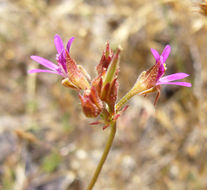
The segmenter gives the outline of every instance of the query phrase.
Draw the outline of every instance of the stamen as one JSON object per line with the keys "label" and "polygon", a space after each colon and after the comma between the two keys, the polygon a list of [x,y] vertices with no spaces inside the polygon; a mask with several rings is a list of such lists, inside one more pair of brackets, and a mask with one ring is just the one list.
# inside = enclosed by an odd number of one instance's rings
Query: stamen
{"label": "stamen", "polygon": [[167,69],[167,67],[165,63],[163,64],[164,68],[165,72]]}

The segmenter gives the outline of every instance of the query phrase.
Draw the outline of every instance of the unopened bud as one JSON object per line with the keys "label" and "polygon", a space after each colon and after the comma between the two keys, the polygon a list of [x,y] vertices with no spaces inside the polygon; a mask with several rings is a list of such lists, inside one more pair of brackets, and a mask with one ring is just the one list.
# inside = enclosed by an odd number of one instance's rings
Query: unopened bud
{"label": "unopened bud", "polygon": [[107,94],[105,98],[105,101],[108,105],[110,109],[110,113],[111,112],[113,113],[115,110],[115,105],[117,98],[118,94],[118,90],[119,84],[117,79],[118,78],[114,79],[110,85],[110,89],[109,89]]}
{"label": "unopened bud", "polygon": [[119,46],[116,52],[113,56],[112,60],[108,68],[105,76],[103,81],[103,85],[106,85],[107,83],[111,83],[117,73],[119,65],[119,59],[121,50],[121,46],[120,48]]}
{"label": "unopened bud", "polygon": [[99,64],[97,65],[96,69],[98,73],[99,74],[103,74],[103,71],[104,73],[107,69],[111,61],[113,54],[113,53],[108,42],[106,44],[106,49],[103,53]]}
{"label": "unopened bud", "polygon": [[110,56],[111,52],[109,43],[107,41],[106,45],[106,49],[105,54],[106,59]]}
{"label": "unopened bud", "polygon": [[87,118],[88,117],[96,117],[100,114],[103,109],[103,105],[101,100],[98,95],[96,90],[95,87],[91,87],[90,91],[88,93],[86,90],[83,96],[79,94],[79,96],[80,98],[83,111]]}

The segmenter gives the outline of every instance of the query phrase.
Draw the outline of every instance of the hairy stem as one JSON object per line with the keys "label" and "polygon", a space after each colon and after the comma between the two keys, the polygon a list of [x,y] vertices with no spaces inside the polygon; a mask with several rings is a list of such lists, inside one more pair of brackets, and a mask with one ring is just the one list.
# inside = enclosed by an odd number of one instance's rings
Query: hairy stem
{"label": "hairy stem", "polygon": [[110,134],[108,138],[107,143],[105,147],[104,151],[100,160],[98,164],[94,174],[87,189],[88,190],[92,190],[94,186],[101,171],[105,161],[111,148],[115,135],[116,131],[116,122],[113,122],[110,127],[111,129]]}
{"label": "hairy stem", "polygon": [[120,110],[125,103],[132,97],[135,95],[130,91],[116,104],[115,108],[117,113],[119,110],[120,112]]}
{"label": "hairy stem", "polygon": [[137,94],[140,95],[144,92],[145,92],[146,88],[146,87],[138,82],[139,83],[135,83],[135,84],[131,90],[123,97],[119,101],[116,105],[115,107],[116,111],[116,112],[120,111],[120,110],[127,101]]}

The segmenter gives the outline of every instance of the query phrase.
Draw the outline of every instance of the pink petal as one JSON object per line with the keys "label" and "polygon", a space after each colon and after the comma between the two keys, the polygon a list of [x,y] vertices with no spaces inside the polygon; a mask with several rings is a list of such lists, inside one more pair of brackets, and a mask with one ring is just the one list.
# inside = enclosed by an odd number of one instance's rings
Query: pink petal
{"label": "pink petal", "polygon": [[61,38],[57,33],[54,38],[54,41],[56,49],[59,55],[60,52],[61,54],[61,52],[64,48],[64,46]]}
{"label": "pink petal", "polygon": [[171,85],[176,85],[180,86],[191,87],[192,86],[191,83],[185,82],[157,82],[156,85],[166,84]]}
{"label": "pink petal", "polygon": [[189,75],[185,73],[176,73],[174,74],[168,75],[159,79],[159,82],[166,82],[182,79],[188,77]]}
{"label": "pink petal", "polygon": [[30,74],[35,73],[44,72],[48,73],[57,74],[63,76],[61,73],[54,71],[50,70],[36,69],[32,69],[27,72]]}
{"label": "pink petal", "polygon": [[158,61],[160,57],[159,53],[155,50],[156,49],[151,48],[151,52],[153,55],[156,61]]}
{"label": "pink petal", "polygon": [[167,59],[171,51],[171,49],[170,45],[166,45],[161,55],[163,58],[163,60],[164,64]]}
{"label": "pink petal", "polygon": [[74,39],[74,37],[71,37],[68,42],[66,47],[68,52],[70,52],[70,48],[72,43]]}
{"label": "pink petal", "polygon": [[37,62],[45,67],[49,68],[50,69],[54,70],[58,69],[58,66],[57,65],[53,63],[48,60],[38,56],[31,56],[30,58]]}

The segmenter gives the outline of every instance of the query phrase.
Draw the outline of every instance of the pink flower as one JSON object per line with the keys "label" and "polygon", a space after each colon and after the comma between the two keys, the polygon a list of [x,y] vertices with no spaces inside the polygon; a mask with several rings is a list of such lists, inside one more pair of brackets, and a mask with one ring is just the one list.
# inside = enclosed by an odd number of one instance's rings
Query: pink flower
{"label": "pink flower", "polygon": [[66,51],[69,52],[70,52],[70,48],[73,40],[74,40],[74,37],[70,38],[67,44],[66,49],[65,49],[61,38],[57,33],[54,38],[55,48],[56,46],[57,52],[56,59],[58,64],[54,64],[54,63],[44,58],[37,56],[31,56],[31,60],[32,58],[33,60],[47,68],[48,69],[33,69],[28,71],[28,73],[32,73],[43,72],[51,73],[60,75],[65,78],[67,78],[67,74],[66,57]]}
{"label": "pink flower", "polygon": [[165,62],[167,59],[170,53],[171,49],[170,45],[166,45],[161,55],[154,49],[151,49],[151,51],[156,61],[156,62],[149,70],[142,72],[134,86],[131,90],[131,96],[137,94],[141,95],[145,95],[152,92],[157,92],[157,95],[154,103],[155,105],[160,95],[160,85],[164,84],[175,85],[183,86],[188,87],[192,87],[191,83],[187,82],[181,82],[176,80],[185,79],[189,75],[185,73],[176,73],[163,77],[164,74],[167,68]]}
{"label": "pink flower", "polygon": [[171,49],[170,45],[166,45],[161,55],[159,55],[159,54],[155,49],[151,48],[151,51],[156,61],[156,64],[149,70],[147,72],[148,75],[153,75],[153,71],[155,75],[155,76],[152,80],[151,86],[152,85],[159,85],[163,84],[176,85],[188,87],[192,87],[191,83],[187,82],[171,82],[178,80],[183,79],[189,76],[188,74],[184,73],[176,73],[162,77],[164,74],[166,70],[166,67],[165,62],[167,59],[170,53]]}

